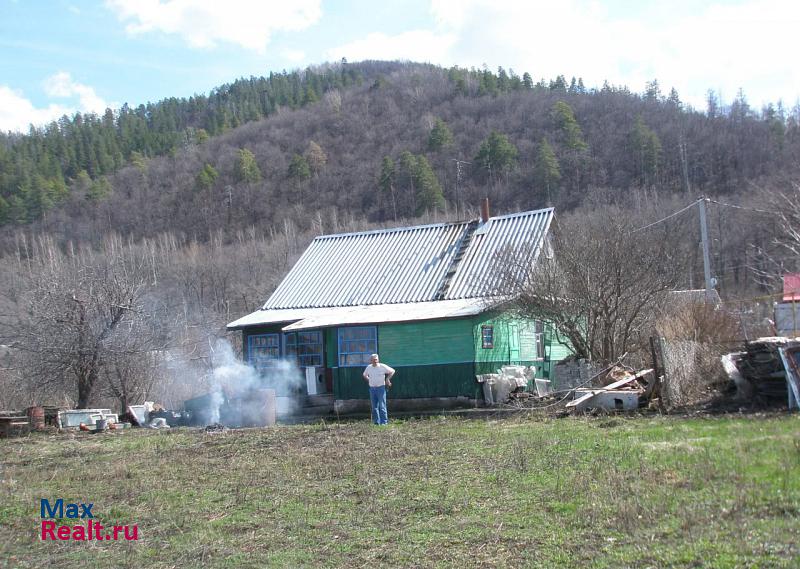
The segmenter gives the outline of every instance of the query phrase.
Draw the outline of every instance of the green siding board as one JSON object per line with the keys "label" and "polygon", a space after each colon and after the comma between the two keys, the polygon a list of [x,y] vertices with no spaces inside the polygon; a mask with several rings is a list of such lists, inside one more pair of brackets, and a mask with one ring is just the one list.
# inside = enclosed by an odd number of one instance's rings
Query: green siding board
{"label": "green siding board", "polygon": [[[495,373],[503,365],[534,365],[537,369],[537,377],[549,378],[552,365],[571,354],[569,346],[558,342],[551,324],[546,323],[543,332],[544,355],[542,359],[532,358],[536,353],[534,321],[500,313],[488,313],[473,318],[476,373]],[[494,347],[489,349],[482,348],[481,326],[494,326]],[[512,339],[516,328],[518,341]]]}
{"label": "green siding board", "polygon": [[[515,349],[519,353],[519,345],[513,346],[511,340],[511,319],[500,315],[483,315],[474,320],[474,327],[473,332],[474,340],[475,362],[498,362],[509,363],[512,359],[512,350]],[[484,326],[493,326],[494,330],[494,344],[493,348],[482,348],[481,328]],[[518,326],[518,321],[513,323]]]}
{"label": "green siding board", "polygon": [[[408,366],[394,366],[396,373],[392,381],[393,386],[388,393],[389,399],[397,399],[463,396],[473,398],[481,398],[481,386],[476,382],[473,362],[466,363]],[[334,394],[336,399],[369,399],[368,387],[362,376],[363,368],[350,367],[334,369]]]}
{"label": "green siding board", "polygon": [[338,335],[337,328],[323,329],[325,350],[325,355],[326,367],[331,368],[338,367]]}
{"label": "green siding board", "polygon": [[473,362],[473,334],[471,320],[462,318],[406,323],[380,325],[378,331],[378,348],[382,361],[393,367],[402,366],[414,366],[445,363]]}
{"label": "green siding board", "polygon": [[[393,387],[389,392],[389,398],[467,397],[482,398],[481,386],[475,380],[475,374],[494,373],[504,364],[535,366],[537,377],[549,377],[552,365],[570,354],[570,347],[559,340],[550,323],[544,326],[544,359],[533,359],[536,350],[533,321],[493,312],[483,314],[476,317],[378,325],[378,350],[383,361],[397,370]],[[332,372],[335,399],[368,399],[368,388],[362,377],[363,366],[338,368],[338,327],[324,329],[325,362]],[[243,330],[244,358],[247,361],[247,336],[255,334],[280,333],[284,323],[270,326],[256,327]],[[494,347],[489,349],[482,348],[481,328],[484,324],[494,326]]]}

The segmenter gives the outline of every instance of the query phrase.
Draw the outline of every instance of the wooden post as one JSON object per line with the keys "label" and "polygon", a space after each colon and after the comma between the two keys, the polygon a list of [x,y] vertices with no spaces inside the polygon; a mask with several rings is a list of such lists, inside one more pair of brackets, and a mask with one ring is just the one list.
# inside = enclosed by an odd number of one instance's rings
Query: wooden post
{"label": "wooden post", "polygon": [[660,413],[664,413],[664,405],[661,390],[661,381],[660,370],[658,362],[656,343],[655,339],[652,335],[649,339],[651,351],[653,373],[654,379],[654,383],[651,398],[656,396]]}

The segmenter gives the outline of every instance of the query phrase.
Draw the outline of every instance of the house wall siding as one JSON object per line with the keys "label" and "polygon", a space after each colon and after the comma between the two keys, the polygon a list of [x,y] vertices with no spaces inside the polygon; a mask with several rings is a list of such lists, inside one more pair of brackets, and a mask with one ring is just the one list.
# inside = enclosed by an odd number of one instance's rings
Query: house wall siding
{"label": "house wall siding", "polygon": [[[535,366],[536,376],[542,378],[549,378],[554,364],[571,354],[572,350],[565,340],[557,335],[552,324],[545,321],[543,328],[543,342],[544,354],[539,354],[540,358],[532,359],[534,339],[530,333],[526,333],[526,327],[531,331],[535,321],[504,314],[485,314],[474,318],[474,325],[476,374],[495,373],[504,365],[516,365]],[[488,325],[494,326],[494,348],[482,348],[481,328]],[[519,337],[518,350],[513,349],[511,339],[515,329]]]}
{"label": "house wall siding", "polygon": [[[480,398],[479,386],[474,379],[474,364],[470,362],[460,363],[437,364],[414,366],[394,366],[396,374],[392,381],[393,386],[388,393],[388,398],[393,399],[445,397],[461,397]],[[363,368],[350,367],[334,369],[334,395],[336,399],[365,399],[369,397],[368,388],[362,377]]]}
{"label": "house wall siding", "polygon": [[[455,397],[459,396],[476,397],[478,389],[474,376],[472,319],[468,318],[378,325],[378,349],[382,361],[396,369],[396,375],[388,397],[398,398]],[[334,371],[334,394],[337,399],[359,399],[368,397],[368,390],[361,376],[364,367],[342,367]],[[328,332],[336,335],[336,328]]]}
{"label": "house wall siding", "polygon": [[[523,331],[532,321],[495,313],[482,315],[478,317],[378,325],[378,350],[382,360],[398,371],[388,397],[398,399],[412,398],[457,397],[482,398],[481,386],[475,381],[475,374],[494,373],[503,365],[511,364],[537,367],[537,377],[549,377],[552,364],[567,356],[570,352],[569,347],[559,343],[551,327],[546,325],[544,329],[545,358],[541,360],[530,359],[533,339]],[[338,367],[338,327],[333,327],[322,330],[325,350],[325,364],[331,371],[333,378],[333,392],[336,399],[368,399],[368,389],[362,378],[363,367]],[[282,324],[243,330],[244,360],[248,360],[247,337],[254,334],[281,333]],[[481,326],[494,326],[494,348],[482,348]],[[510,341],[515,327],[519,338],[518,342]]]}
{"label": "house wall siding", "polygon": [[381,325],[378,330],[378,343],[381,359],[393,367],[400,366],[414,366],[434,364],[472,362],[473,350],[472,328],[470,319],[450,319],[444,320]]}

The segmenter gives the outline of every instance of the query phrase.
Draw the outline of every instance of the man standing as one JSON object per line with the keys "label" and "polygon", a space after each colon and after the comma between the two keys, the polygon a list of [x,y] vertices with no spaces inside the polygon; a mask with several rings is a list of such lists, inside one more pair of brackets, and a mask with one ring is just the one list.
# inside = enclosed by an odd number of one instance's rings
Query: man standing
{"label": "man standing", "polygon": [[386,364],[380,363],[378,354],[372,354],[370,358],[371,363],[365,369],[362,375],[364,379],[369,385],[373,424],[384,425],[388,423],[388,416],[386,398],[386,390],[391,387],[391,379],[395,373],[395,370]]}

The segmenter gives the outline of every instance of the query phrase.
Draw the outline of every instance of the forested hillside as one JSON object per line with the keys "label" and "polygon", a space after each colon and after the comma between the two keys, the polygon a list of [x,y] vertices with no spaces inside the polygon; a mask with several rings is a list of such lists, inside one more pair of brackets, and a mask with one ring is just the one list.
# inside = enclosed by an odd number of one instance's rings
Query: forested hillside
{"label": "forested hillside", "polygon": [[289,219],[305,229],[328,225],[346,214],[381,223],[441,210],[451,216],[488,194],[496,212],[554,204],[561,212],[579,206],[589,195],[601,192],[607,200],[625,202],[634,190],[662,195],[732,194],[792,176],[800,158],[800,110],[773,106],[753,110],[743,94],[724,107],[712,92],[702,112],[684,105],[675,91],[664,94],[655,80],[640,93],[609,85],[588,89],[580,79],[533,80],[510,71],[447,69],[411,63],[367,62],[329,65],[307,70],[239,80],[205,95],[107,112],[104,116],[77,115],[23,135],[4,135],[0,141],[0,219],[8,236],[21,225],[54,233],[63,239],[98,241],[109,230],[136,238],[169,230],[202,240],[221,230],[226,234],[250,225],[266,229]]}
{"label": "forested hillside", "polygon": [[[796,249],[776,246],[789,227],[774,210],[790,209],[778,194],[796,188],[800,150],[800,108],[750,109],[743,94],[724,106],[710,93],[707,109],[691,109],[673,91],[664,96],[655,80],[641,94],[610,85],[588,89],[580,79],[540,81],[508,71],[449,69],[411,63],[368,62],[334,65],[237,81],[208,95],[107,112],[104,116],[76,116],[23,135],[4,135],[0,143],[0,405],[23,407],[33,402],[123,402],[150,397],[189,397],[225,324],[259,307],[316,234],[474,216],[480,199],[489,196],[493,214],[555,205],[557,228],[595,228],[597,240],[605,238],[603,227],[630,227],[634,233],[617,233],[635,241],[640,229],[661,244],[674,276],[670,289],[702,287],[703,267],[696,207],[685,207],[703,193],[717,198],[708,204],[712,270],[727,306],[758,320],[757,303],[741,304],[738,299],[764,300],[768,310],[778,275],[798,268]],[[163,353],[180,366],[164,369]]]}

